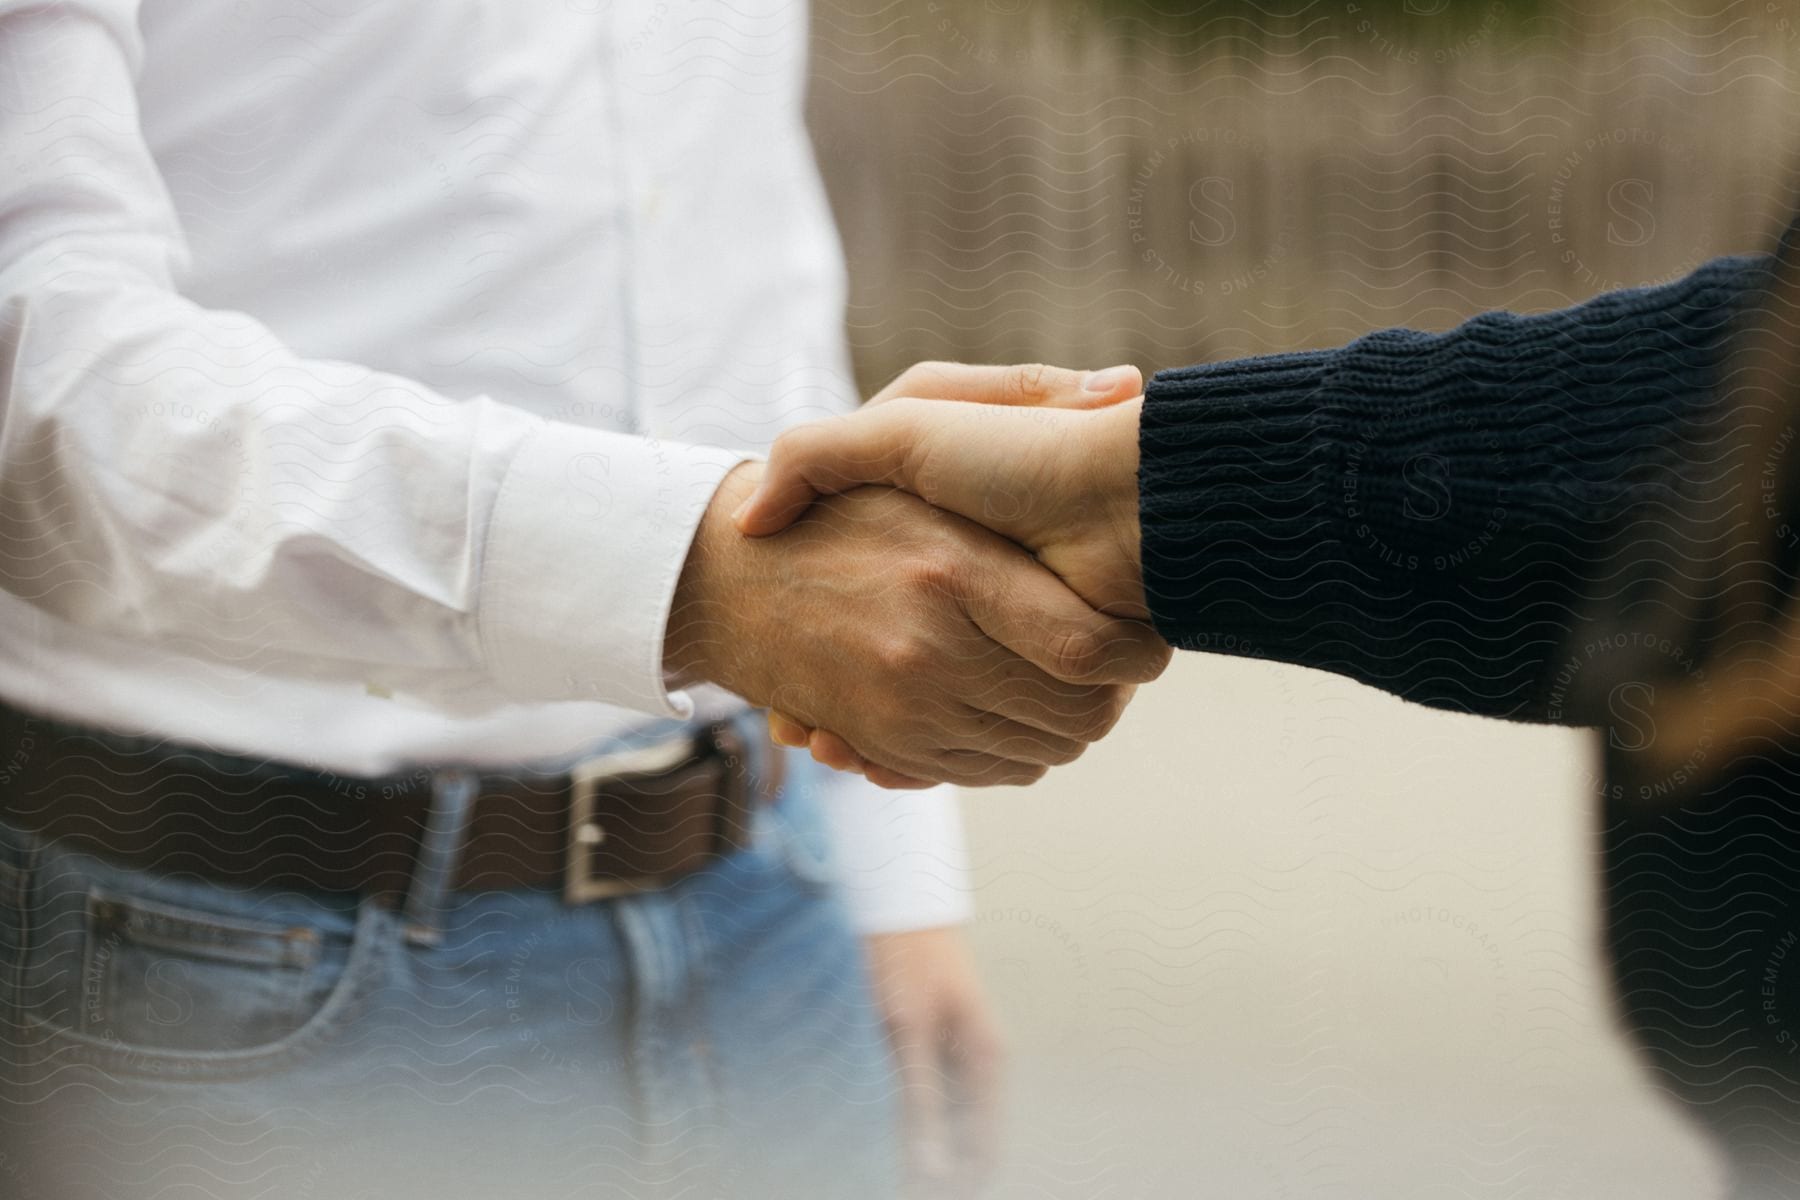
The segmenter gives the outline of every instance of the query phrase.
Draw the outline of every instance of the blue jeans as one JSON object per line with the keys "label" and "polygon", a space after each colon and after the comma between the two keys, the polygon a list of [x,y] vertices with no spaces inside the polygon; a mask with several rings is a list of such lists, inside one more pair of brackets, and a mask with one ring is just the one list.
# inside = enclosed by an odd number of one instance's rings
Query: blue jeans
{"label": "blue jeans", "polygon": [[442,941],[413,945],[392,908],[349,897],[233,888],[130,872],[0,827],[0,1137],[0,1195],[20,1200],[137,1200],[141,1197],[534,1200],[538,1197],[884,1197],[897,1190],[894,1084],[858,945],[831,884],[811,762],[796,757],[780,801],[761,812],[752,845],[667,889],[571,908],[549,891],[451,892],[436,898]]}

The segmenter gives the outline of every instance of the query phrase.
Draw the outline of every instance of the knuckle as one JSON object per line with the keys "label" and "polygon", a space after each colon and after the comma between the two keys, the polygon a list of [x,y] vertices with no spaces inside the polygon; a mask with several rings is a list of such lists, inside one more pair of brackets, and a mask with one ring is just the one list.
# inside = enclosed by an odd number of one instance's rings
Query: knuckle
{"label": "knuckle", "polygon": [[827,421],[820,421],[797,425],[783,431],[776,439],[776,446],[785,446],[792,450],[799,450],[811,447],[823,441],[831,425],[835,422],[842,422],[842,417]]}
{"label": "knuckle", "polygon": [[1085,744],[1104,738],[1115,727],[1125,711],[1130,692],[1122,687],[1109,687],[1095,690],[1085,703],[1079,722],[1080,731],[1077,735]]}
{"label": "knuckle", "polygon": [[954,762],[947,762],[939,767],[943,782],[963,787],[981,787],[989,785],[992,781],[983,769]]}
{"label": "knuckle", "polygon": [[927,394],[937,381],[952,369],[951,364],[942,361],[930,360],[916,363],[905,370],[892,386],[901,395]]}
{"label": "knuckle", "polygon": [[1027,786],[1040,780],[1050,769],[1048,765],[1011,759],[999,759],[989,761],[980,771],[980,785],[985,786]]}
{"label": "knuckle", "polygon": [[779,469],[794,460],[804,457],[807,441],[810,435],[804,428],[794,428],[779,434],[770,445],[768,461],[771,470]]}
{"label": "knuckle", "polygon": [[1175,651],[1159,638],[1151,639],[1147,638],[1141,646],[1133,649],[1128,659],[1133,669],[1136,682],[1147,683],[1158,679],[1171,663]]}
{"label": "knuckle", "polygon": [[902,676],[914,676],[925,671],[935,658],[932,647],[925,639],[909,636],[889,637],[877,645],[875,655],[876,661],[888,672]]}
{"label": "knuckle", "polygon": [[953,590],[961,579],[963,566],[960,557],[947,549],[940,548],[916,554],[905,568],[903,574],[907,582],[915,588],[933,593],[940,593]]}
{"label": "knuckle", "polygon": [[943,401],[915,395],[904,395],[886,403],[881,413],[883,421],[889,423],[889,428],[915,434],[933,412],[935,405],[940,413]]}
{"label": "knuckle", "polygon": [[1028,363],[1017,366],[1011,376],[1011,384],[1016,395],[1025,400],[1037,400],[1043,398],[1051,368],[1041,363]]}
{"label": "knuckle", "polygon": [[1123,717],[1132,694],[1128,687],[1112,687],[1105,690],[1099,707],[1103,734],[1111,731]]}
{"label": "knuckle", "polygon": [[1054,634],[1050,647],[1051,661],[1056,664],[1058,673],[1070,678],[1081,678],[1092,674],[1103,665],[1106,657],[1106,647],[1103,641],[1085,630],[1077,629],[1063,629]]}

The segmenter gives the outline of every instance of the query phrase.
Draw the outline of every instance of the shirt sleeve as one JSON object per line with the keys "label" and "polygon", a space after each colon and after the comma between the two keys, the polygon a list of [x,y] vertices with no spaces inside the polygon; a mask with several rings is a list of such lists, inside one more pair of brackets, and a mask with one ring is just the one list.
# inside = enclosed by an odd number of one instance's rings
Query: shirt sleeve
{"label": "shirt sleeve", "polygon": [[1490,312],[1442,335],[1389,329],[1337,349],[1206,365],[1158,374],[1148,388],[1140,431],[1140,517],[1145,591],[1158,630],[1176,647],[1266,658],[1337,672],[1426,705],[1514,719],[1580,724],[1582,715],[1559,704],[1557,679],[1597,570],[1617,570],[1609,555],[1633,515],[1674,511],[1717,470],[1719,427],[1709,418],[1728,342],[1742,307],[1767,278],[1767,258],[1720,259],[1669,285],[1611,293],[1569,310],[1531,316]]}
{"label": "shirt sleeve", "polygon": [[718,448],[668,443],[545,420],[491,396],[448,398],[412,380],[354,364],[300,357],[252,317],[195,305],[176,288],[185,247],[167,191],[139,129],[133,73],[141,52],[134,4],[0,5],[0,357],[0,586],[67,621],[239,662],[251,645],[259,663],[431,695],[486,680],[517,701],[585,699],[680,716],[686,699],[665,690],[660,659],[667,608],[694,529],[720,479],[741,456]]}
{"label": "shirt sleeve", "polygon": [[853,925],[863,935],[909,931],[965,923],[972,915],[971,887],[957,791],[949,785],[914,791],[885,791],[850,773],[824,772],[821,799]]}

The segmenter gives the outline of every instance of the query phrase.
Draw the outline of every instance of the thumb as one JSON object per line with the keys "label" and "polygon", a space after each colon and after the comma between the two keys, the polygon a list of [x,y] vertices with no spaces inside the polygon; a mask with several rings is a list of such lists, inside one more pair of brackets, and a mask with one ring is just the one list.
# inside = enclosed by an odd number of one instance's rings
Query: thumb
{"label": "thumb", "polygon": [[[953,419],[966,430],[968,422],[951,416],[955,406],[939,408],[938,401],[994,406],[1069,409],[1104,408],[1142,394],[1142,374],[1129,364],[1089,373],[1031,364],[1005,367],[925,362],[904,373],[855,414],[788,430],[776,440],[760,483],[732,515],[741,533],[767,537],[789,526],[819,495],[840,493],[865,484],[885,484],[918,493],[919,442],[935,430],[948,446],[956,444],[945,423]],[[946,496],[930,496],[926,499],[964,515],[973,515]]]}
{"label": "thumb", "polygon": [[865,409],[850,415],[795,428],[776,438],[760,482],[732,515],[737,528],[748,536],[767,536],[788,527],[820,495],[840,493],[865,484],[886,484],[904,488],[910,484],[908,461],[912,446],[919,433],[915,405],[902,402]]}
{"label": "thumb", "polygon": [[1137,367],[1126,364],[1095,371],[1080,371],[1034,363],[1000,366],[929,362],[914,365],[869,400],[871,407],[904,397],[1013,406],[1074,408],[1104,407],[1143,394],[1143,376]]}

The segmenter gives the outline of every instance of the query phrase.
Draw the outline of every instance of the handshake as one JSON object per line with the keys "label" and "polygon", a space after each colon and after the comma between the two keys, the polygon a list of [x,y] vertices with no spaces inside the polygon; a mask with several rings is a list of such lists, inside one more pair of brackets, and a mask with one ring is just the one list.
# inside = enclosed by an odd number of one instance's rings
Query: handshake
{"label": "handshake", "polygon": [[1136,475],[1142,376],[1129,366],[1088,374],[1051,368],[922,364],[907,371],[853,415],[798,428],[779,437],[767,463],[742,463],[724,481],[704,516],[678,583],[664,647],[664,664],[676,683],[712,682],[770,709],[775,737],[886,787],[1024,784],[1073,759],[1116,724],[1136,685],[1159,676],[1172,651],[1148,624],[1140,566]]}

